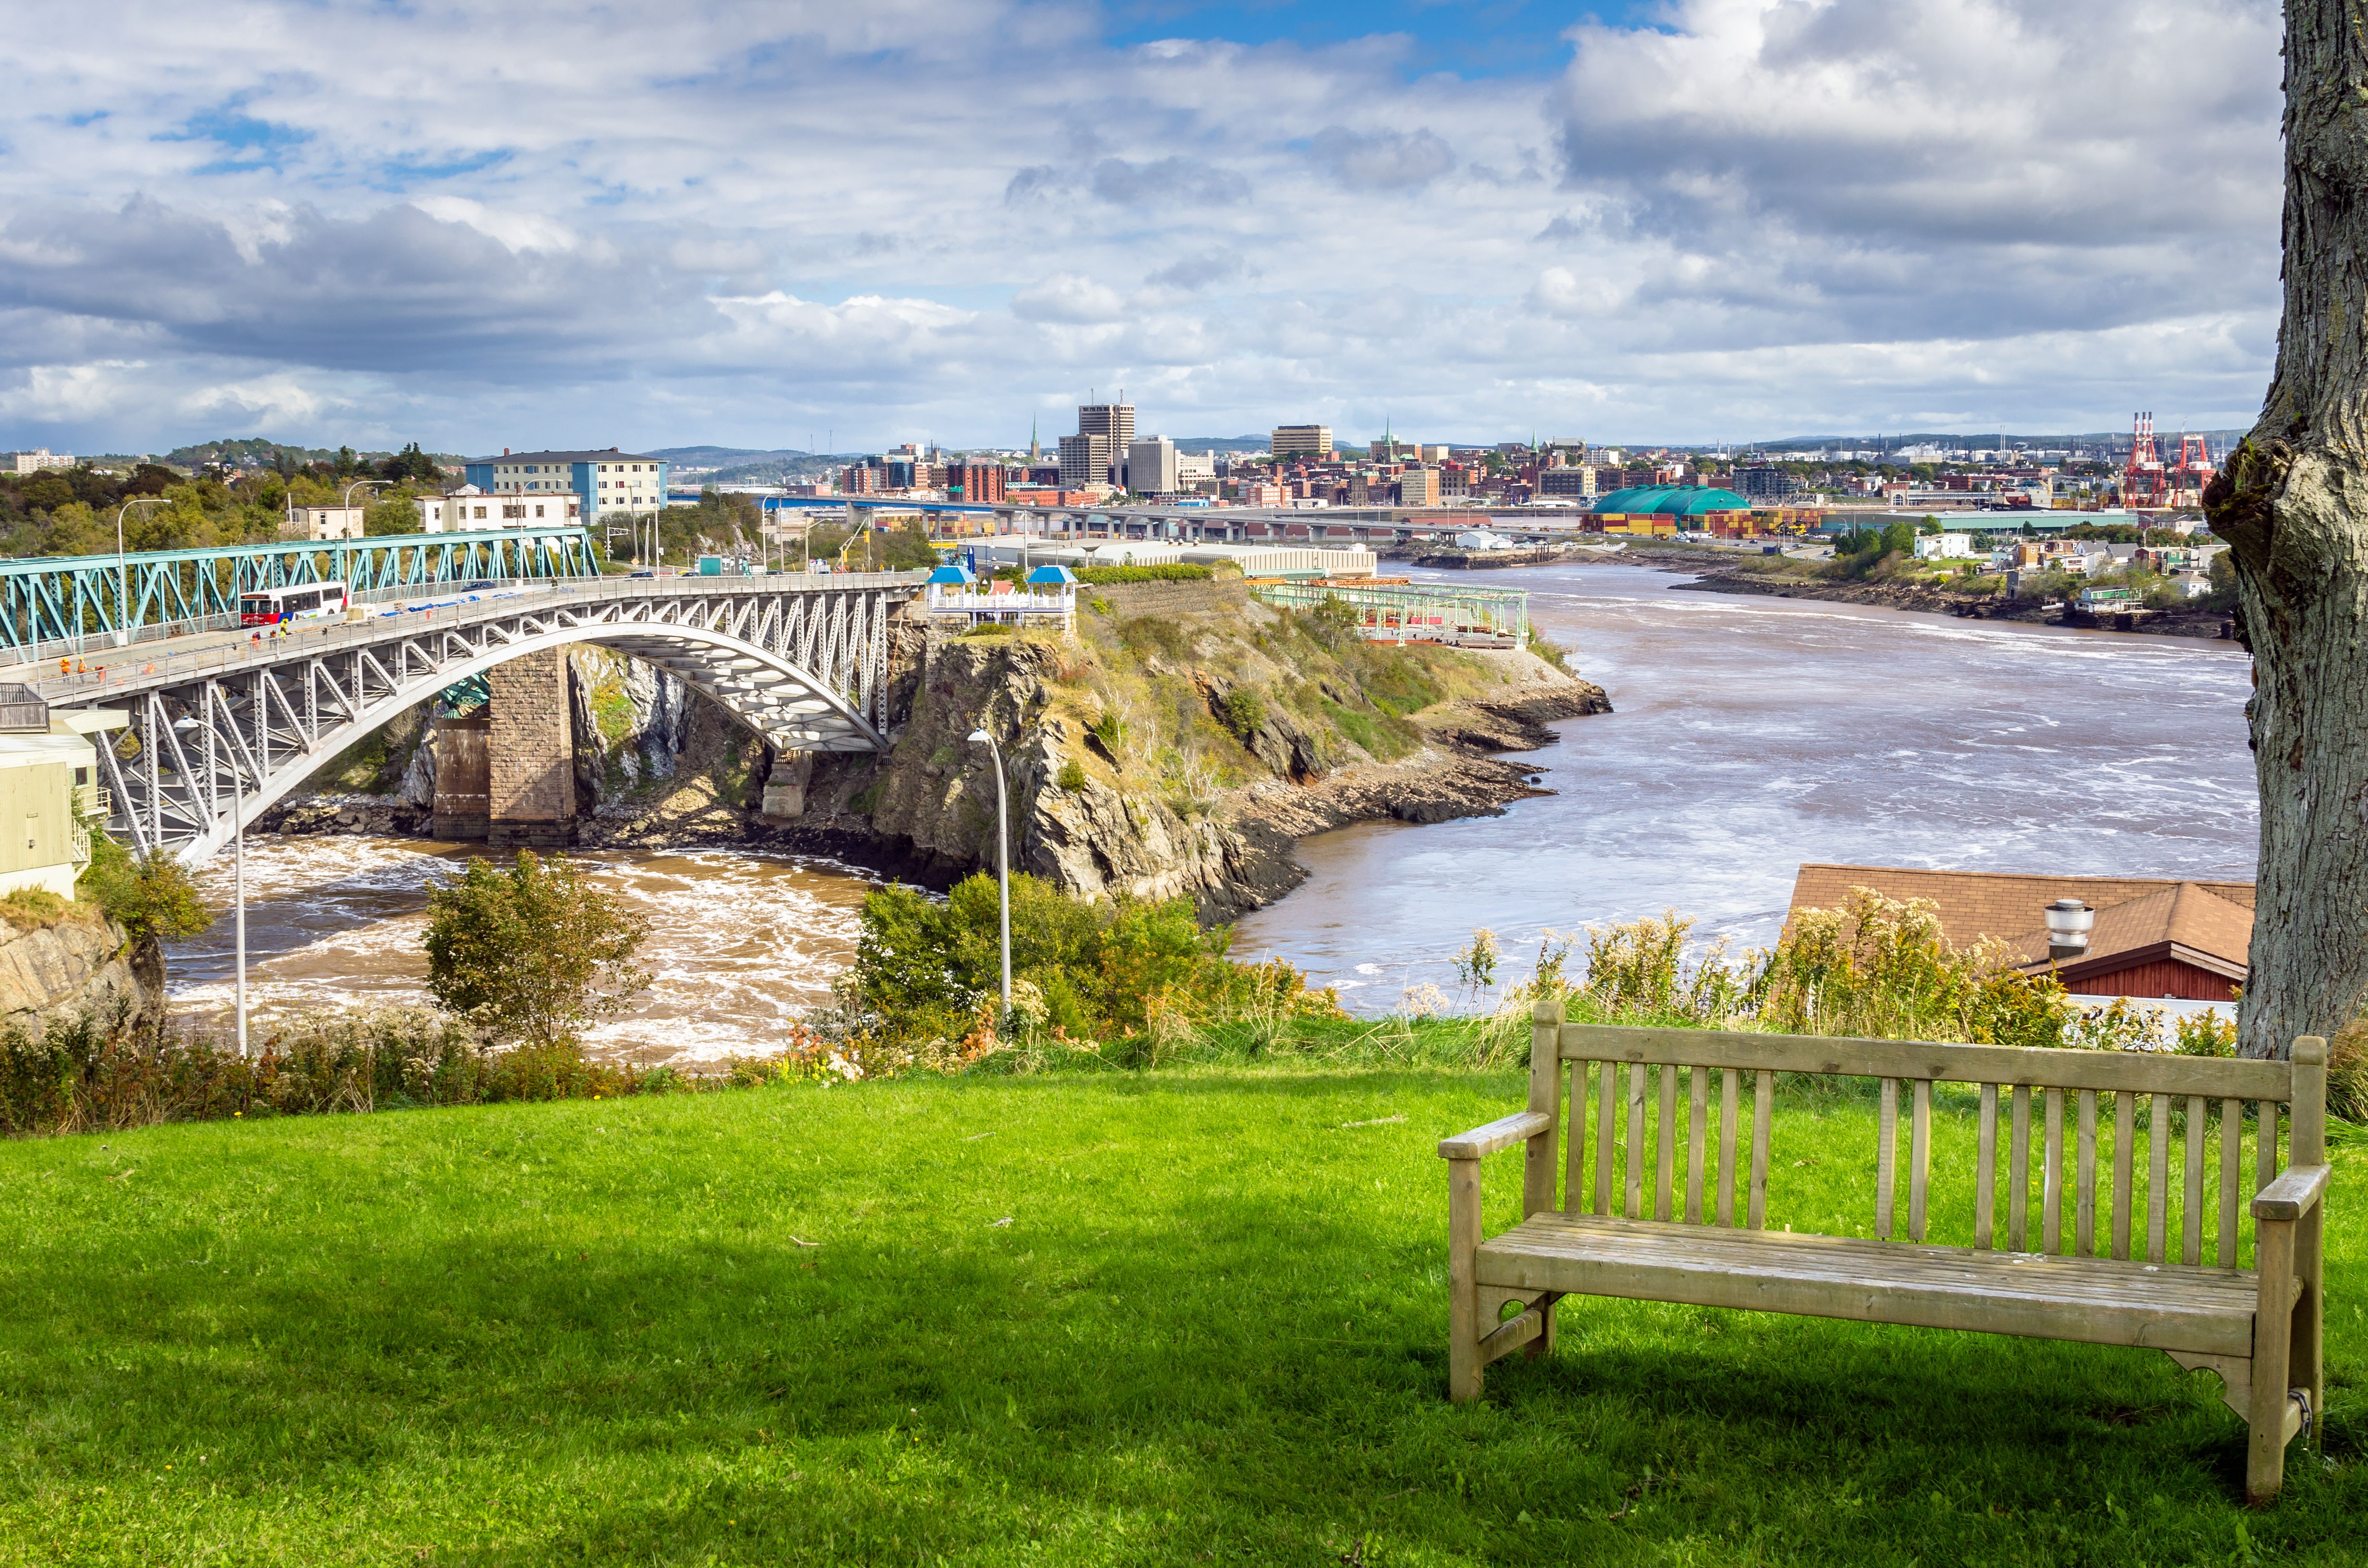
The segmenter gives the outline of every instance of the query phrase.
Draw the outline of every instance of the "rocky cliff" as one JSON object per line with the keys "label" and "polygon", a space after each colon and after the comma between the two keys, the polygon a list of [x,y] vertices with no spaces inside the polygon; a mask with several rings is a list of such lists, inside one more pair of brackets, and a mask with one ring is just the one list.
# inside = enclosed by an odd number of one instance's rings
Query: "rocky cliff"
{"label": "rocky cliff", "polygon": [[155,947],[132,944],[123,927],[88,907],[78,905],[53,920],[15,915],[0,925],[0,1025],[36,1033],[46,1021],[88,1011],[105,1017],[120,1002],[143,1019],[161,1017],[164,1000],[164,964]]}
{"label": "rocky cliff", "polygon": [[1186,585],[1172,597],[1131,588],[1122,603],[1092,598],[1074,641],[995,631],[925,634],[895,748],[887,757],[823,758],[806,785],[807,812],[784,841],[888,855],[905,874],[936,883],[994,864],[996,782],[991,751],[967,737],[981,727],[997,738],[1009,795],[1013,864],[1079,893],[1191,898],[1212,919],[1273,901],[1302,878],[1290,852],[1296,836],[1383,816],[1427,823],[1492,812],[1538,792],[1534,770],[1487,754],[1544,744],[1549,722],[1609,710],[1603,692],[1531,653],[1377,647],[1320,615],[1282,613],[1252,600],[1238,585]]}
{"label": "rocky cliff", "polygon": [[[1603,691],[1530,653],[1367,644],[1336,617],[1276,610],[1251,598],[1237,582],[1135,585],[1089,593],[1074,639],[987,628],[959,634],[901,622],[894,638],[885,712],[894,744],[890,754],[780,759],[722,710],[663,671],[599,649],[572,654],[581,842],[592,846],[745,843],[843,858],[937,886],[995,863],[996,778],[991,751],[967,738],[985,727],[1002,748],[1014,866],[1086,895],[1189,896],[1212,919],[1273,901],[1300,881],[1292,841],[1307,834],[1378,817],[1426,823],[1491,812],[1542,790],[1535,769],[1497,755],[1546,744],[1551,722],[1609,710]],[[423,715],[324,772],[334,788],[285,805],[267,824],[285,831],[422,832],[434,782],[434,729]],[[789,820],[760,815],[768,775]]]}

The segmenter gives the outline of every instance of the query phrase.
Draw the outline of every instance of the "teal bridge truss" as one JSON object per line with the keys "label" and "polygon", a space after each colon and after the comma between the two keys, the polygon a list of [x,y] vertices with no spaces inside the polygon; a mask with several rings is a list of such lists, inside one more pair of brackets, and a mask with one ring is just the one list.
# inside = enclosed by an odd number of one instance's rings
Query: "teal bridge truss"
{"label": "teal bridge truss", "polygon": [[586,529],[578,527],[477,532],[388,535],[340,540],[297,540],[103,556],[39,557],[0,561],[0,650],[32,654],[74,640],[138,641],[211,622],[234,625],[243,592],[339,581],[359,600],[475,583],[547,581],[598,577],[600,570]]}

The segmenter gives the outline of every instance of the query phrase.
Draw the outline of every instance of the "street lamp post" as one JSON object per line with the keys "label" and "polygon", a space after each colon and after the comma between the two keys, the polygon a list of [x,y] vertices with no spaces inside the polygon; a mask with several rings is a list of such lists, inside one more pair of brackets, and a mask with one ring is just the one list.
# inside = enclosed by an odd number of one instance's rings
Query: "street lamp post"
{"label": "street lamp post", "polygon": [[347,509],[350,509],[352,503],[352,496],[355,489],[366,486],[374,487],[387,487],[395,482],[362,479],[355,481],[347,486],[344,494],[342,506]]}
{"label": "street lamp post", "polygon": [[993,757],[997,787],[997,828],[1001,976],[1001,998],[1003,1014],[1008,1017],[1011,1007],[1011,958],[1008,819],[1004,769],[998,744],[984,727],[973,731],[969,741],[987,744]]}
{"label": "street lamp post", "polygon": [[[234,998],[238,1055],[244,1060],[249,1055],[249,1048],[244,864],[244,776],[234,759],[232,765],[233,790],[233,849],[235,968]],[[174,721],[173,728],[183,734],[203,727],[194,717]]]}
{"label": "street lamp post", "polygon": [[119,509],[117,525],[119,569],[118,612],[115,638],[117,647],[127,645],[130,641],[130,630],[128,624],[128,566],[125,545],[124,520],[130,506],[136,505],[163,504],[165,497],[135,497],[126,501]]}

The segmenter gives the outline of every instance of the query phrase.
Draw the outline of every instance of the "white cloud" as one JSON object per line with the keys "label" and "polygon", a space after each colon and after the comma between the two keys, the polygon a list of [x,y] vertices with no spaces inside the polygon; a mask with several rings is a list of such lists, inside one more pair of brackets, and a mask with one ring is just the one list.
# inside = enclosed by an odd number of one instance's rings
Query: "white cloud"
{"label": "white cloud", "polygon": [[1126,313],[1125,301],[1115,290],[1074,274],[1061,273],[1020,290],[1012,298],[1012,312],[1027,321],[1076,324],[1095,324],[1121,321]]}
{"label": "white cloud", "polygon": [[13,77],[0,133],[0,441],[152,450],[242,421],[286,439],[413,438],[443,447],[802,440],[809,420],[853,444],[909,437],[1023,440],[1030,414],[1123,384],[1151,429],[1230,434],[1296,417],[1471,439],[1536,426],[1670,437],[1898,427],[1914,410],[1963,410],[1974,426],[2096,427],[2139,405],[2232,424],[2257,403],[2275,332],[2277,22],[2269,0],[1671,0],[1649,29],[1581,26],[1558,79],[1408,77],[1404,39],[1252,46],[1191,37],[1111,50],[1087,6],[891,0],[862,7],[702,0],[642,11],[456,0],[361,9],[252,0],[238,18],[143,0],[28,9],[14,41],[44,68]]}

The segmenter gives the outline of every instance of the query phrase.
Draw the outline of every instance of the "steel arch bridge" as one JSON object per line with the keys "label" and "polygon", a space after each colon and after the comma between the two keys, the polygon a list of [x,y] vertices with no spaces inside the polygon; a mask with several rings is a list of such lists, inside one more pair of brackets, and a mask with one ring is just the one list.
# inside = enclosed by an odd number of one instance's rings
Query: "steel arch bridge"
{"label": "steel arch bridge", "polygon": [[357,597],[432,590],[472,583],[598,579],[600,571],[585,528],[520,527],[495,531],[390,535],[342,540],[289,541],[102,556],[39,557],[0,562],[0,652],[36,656],[63,644],[74,648],[144,642],[197,628],[235,626],[239,597],[245,590],[342,581]]}
{"label": "steel arch bridge", "polygon": [[307,628],[275,642],[218,635],[181,653],[157,643],[114,650],[108,665],[36,680],[52,710],[105,709],[128,712],[129,728],[95,736],[109,801],[108,833],[142,851],[166,850],[195,865],[229,841],[235,820],[247,824],[339,753],[401,711],[500,663],[545,649],[588,642],[666,667],[779,750],[882,751],[890,744],[883,712],[890,620],[918,591],[920,573],[808,578],[790,576],[530,582],[411,604],[364,606],[364,619]]}

